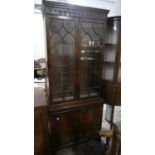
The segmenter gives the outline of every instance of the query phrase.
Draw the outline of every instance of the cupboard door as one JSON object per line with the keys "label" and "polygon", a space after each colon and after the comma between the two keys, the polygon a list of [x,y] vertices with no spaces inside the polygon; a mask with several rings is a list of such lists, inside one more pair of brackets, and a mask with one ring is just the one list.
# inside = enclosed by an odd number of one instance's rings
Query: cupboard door
{"label": "cupboard door", "polygon": [[69,112],[67,112],[54,116],[55,122],[55,145],[57,146],[70,143],[75,141],[77,140],[79,124],[79,112],[73,111]]}
{"label": "cupboard door", "polygon": [[49,138],[48,127],[48,123],[46,109],[43,108],[39,109],[41,108],[37,109],[36,107],[34,115],[34,154],[37,155],[48,155],[49,147]]}
{"label": "cupboard door", "polygon": [[100,95],[99,94],[100,74],[102,63],[101,64],[102,52],[103,43],[104,27],[105,27],[104,23],[98,23],[95,21],[81,21],[80,26],[80,50],[81,48],[80,55],[80,98],[86,98],[96,96]]}
{"label": "cupboard door", "polygon": [[53,79],[49,81],[51,82],[51,93],[53,97],[53,102],[60,102],[72,100],[74,99],[75,87],[75,80],[74,82],[75,74],[75,63],[76,43],[76,22],[75,20],[67,19],[55,19],[49,18],[51,19],[48,19],[49,24],[48,33],[48,38],[49,49],[51,50],[48,51],[49,55],[48,62],[50,67],[49,72],[49,76]]}
{"label": "cupboard door", "polygon": [[102,106],[97,106],[99,107],[94,107],[89,109],[85,109],[80,112],[80,124],[79,135],[79,139],[85,139],[90,138],[94,136],[97,136],[98,135],[98,131],[101,130],[102,114]]}

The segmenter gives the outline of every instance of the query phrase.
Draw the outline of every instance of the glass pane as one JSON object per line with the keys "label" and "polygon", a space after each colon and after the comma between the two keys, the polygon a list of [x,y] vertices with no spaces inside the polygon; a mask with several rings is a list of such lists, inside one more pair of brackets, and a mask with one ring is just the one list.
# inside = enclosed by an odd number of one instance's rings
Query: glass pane
{"label": "glass pane", "polygon": [[116,47],[114,44],[113,46],[111,45],[112,46],[108,45],[110,46],[106,45],[105,47],[104,58],[104,62],[115,62],[115,58],[116,52],[115,53]]}
{"label": "glass pane", "polygon": [[81,90],[80,97],[81,98],[94,97],[98,95],[99,89],[98,87],[94,88],[91,87],[87,89],[82,88]]}
{"label": "glass pane", "polygon": [[103,35],[104,25],[100,23],[83,22],[82,24],[81,22],[81,54],[80,61],[81,59],[80,70],[80,90],[81,88],[80,94],[80,98],[83,98],[92,96],[97,96],[99,91],[99,78],[100,60],[100,54],[102,43],[102,39]]}
{"label": "glass pane", "polygon": [[64,86],[65,96],[65,100],[72,100],[74,95],[73,96],[74,92],[74,79],[75,63],[75,52],[73,54],[73,51],[75,51],[74,39],[73,35],[67,34],[64,39],[65,40],[64,47],[64,65],[65,63],[64,72]]}
{"label": "glass pane", "polygon": [[67,89],[69,90],[65,90],[65,100],[67,101],[75,99],[74,98],[74,90],[72,89]]}
{"label": "glass pane", "polygon": [[75,72],[74,74],[75,68],[75,21],[67,20],[56,19],[52,19],[51,21],[50,19],[51,42],[51,50],[52,78],[52,85],[53,101],[56,102],[60,102],[74,99],[74,93],[75,89],[74,84],[74,78]]}
{"label": "glass pane", "polygon": [[89,89],[87,89],[81,88],[80,94],[80,98],[85,98],[89,97]]}
{"label": "glass pane", "polygon": [[112,81],[113,80],[114,68],[114,64],[104,64],[103,75],[102,76],[104,80]]}
{"label": "glass pane", "polygon": [[93,97],[98,95],[99,89],[100,88],[91,88],[90,92],[90,96]]}
{"label": "glass pane", "polygon": [[118,31],[120,24],[120,22],[118,21],[111,21],[109,22],[108,22],[106,34],[106,43],[109,44],[117,44],[118,36]]}
{"label": "glass pane", "polygon": [[63,100],[63,94],[61,89],[59,92],[53,92],[53,102],[62,102]]}
{"label": "glass pane", "polygon": [[118,32],[120,24],[120,22],[118,21],[108,21],[107,24],[106,39],[104,55],[104,64],[103,73],[102,77],[104,80],[113,81],[114,67],[115,59],[116,55],[116,51],[118,39]]}

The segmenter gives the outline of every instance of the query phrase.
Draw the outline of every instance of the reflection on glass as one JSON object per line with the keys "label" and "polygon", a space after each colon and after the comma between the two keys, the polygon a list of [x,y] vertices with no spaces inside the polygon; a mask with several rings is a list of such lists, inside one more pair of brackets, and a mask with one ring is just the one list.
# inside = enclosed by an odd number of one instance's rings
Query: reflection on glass
{"label": "reflection on glass", "polygon": [[114,69],[114,65],[112,64],[104,64],[103,75],[102,76],[104,80],[112,81],[113,79]]}
{"label": "reflection on glass", "polygon": [[115,46],[106,46],[104,54],[104,61],[107,62],[114,62],[115,60],[115,54],[116,54],[115,50]]}
{"label": "reflection on glass", "polygon": [[118,33],[117,35],[118,31],[117,33],[119,27],[119,23],[120,25],[119,21],[115,21],[110,23],[109,21],[107,28],[106,35],[106,43],[111,44],[117,44],[118,37]]}
{"label": "reflection on glass", "polygon": [[52,76],[53,102],[59,102],[66,101],[74,99],[74,80],[73,82],[74,77],[75,63],[75,37],[74,39],[75,33],[75,22],[70,20],[52,19],[50,22],[50,30],[52,35],[51,38],[51,44],[52,48],[51,55],[52,61],[50,62],[52,65]]}
{"label": "reflection on glass", "polygon": [[102,45],[102,36],[104,28],[104,25],[100,23],[82,22],[81,25],[81,44],[80,71],[80,98],[85,98],[90,97],[97,96],[99,92],[99,77],[100,59],[100,48]]}

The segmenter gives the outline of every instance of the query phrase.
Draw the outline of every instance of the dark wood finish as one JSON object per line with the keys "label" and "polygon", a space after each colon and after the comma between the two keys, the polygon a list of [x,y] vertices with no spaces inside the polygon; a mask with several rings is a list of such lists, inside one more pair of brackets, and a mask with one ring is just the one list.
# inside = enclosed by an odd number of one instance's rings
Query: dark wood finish
{"label": "dark wood finish", "polygon": [[103,87],[103,92],[102,92],[104,95],[105,102],[109,104],[114,105],[116,101],[116,94],[117,88],[112,86],[107,86]]}
{"label": "dark wood finish", "polygon": [[101,128],[102,116],[102,105],[92,108],[84,109],[80,111],[80,121],[79,136],[78,138],[81,139],[86,139],[90,137],[90,135],[93,136],[98,136],[98,132]]}
{"label": "dark wood finish", "polygon": [[111,153],[110,151],[111,155],[121,155],[121,131],[118,131],[120,130],[115,128],[113,131],[112,143],[111,148]]}
{"label": "dark wood finish", "polygon": [[77,111],[69,111],[71,112],[66,112],[52,116],[51,117],[51,122],[52,126],[54,122],[54,126],[55,132],[53,133],[55,138],[55,146],[58,147],[65,144],[70,143],[77,140],[78,133],[79,121],[79,112]]}
{"label": "dark wood finish", "polygon": [[107,13],[108,15],[109,10],[99,9],[97,8],[85,7],[74,5],[64,3],[52,2],[46,1],[44,0],[43,3],[44,4],[43,7],[43,12],[46,14],[51,14],[49,15],[58,17],[62,16],[65,16],[66,18],[68,17],[72,17],[76,18],[77,17],[90,19],[94,19],[105,20],[107,17]]}
{"label": "dark wood finish", "polygon": [[115,106],[115,105],[120,106],[121,106],[121,88],[120,84],[104,83],[102,83],[102,94],[104,98],[106,104],[109,104]]}
{"label": "dark wood finish", "polygon": [[50,106],[50,112],[55,113],[60,112],[66,110],[72,110],[82,108],[85,106],[89,106],[89,107],[93,105],[99,105],[103,103],[103,99],[101,98],[93,98],[91,99],[86,99],[78,101],[67,102],[59,104],[55,104]]}
{"label": "dark wood finish", "polygon": [[116,104],[117,106],[121,106],[121,87],[117,87],[116,100]]}
{"label": "dark wood finish", "polygon": [[49,136],[48,122],[47,107],[35,107],[34,112],[34,154],[37,155],[49,155],[50,151],[49,146],[50,145],[49,140],[50,137]]}
{"label": "dark wood finish", "polygon": [[81,142],[89,139],[98,137],[98,131],[101,130],[102,114],[103,100],[101,99],[95,99],[91,101],[90,99],[84,99],[86,100],[79,101],[75,101],[72,106],[68,103],[60,104],[52,106],[51,106],[50,110],[51,130],[53,136],[52,143],[54,149],[58,149],[58,148]]}
{"label": "dark wood finish", "polygon": [[47,52],[48,68],[47,83],[48,100],[50,104],[49,110],[52,140],[52,148],[54,149],[83,141],[92,138],[99,136],[97,134],[101,127],[102,117],[102,111],[103,101],[100,94],[102,78],[102,69],[105,38],[106,24],[107,15],[109,11],[108,10],[85,7],[60,3],[45,1],[43,1],[43,10],[46,28]]}
{"label": "dark wood finish", "polygon": [[[69,66],[73,66],[76,68],[73,68],[74,73],[71,72],[66,68],[68,72],[72,77],[73,85],[72,84],[73,90],[72,95],[70,100],[78,100],[81,98],[87,98],[91,97],[91,92],[95,91],[95,96],[100,96],[101,81],[102,69],[102,64],[104,48],[105,36],[106,25],[106,21],[108,10],[99,9],[72,5],[60,3],[51,2],[43,1],[43,9],[45,20],[46,25],[47,47],[48,67],[49,89],[49,99],[50,103],[63,102],[67,101],[65,94],[68,89],[65,85],[68,84],[64,81],[70,77],[64,74],[65,64],[64,60],[68,59],[70,62],[72,59],[72,64],[68,64]],[[64,41],[67,35],[71,35],[73,40],[71,41],[74,45],[72,51],[75,57],[67,54],[65,50],[71,45],[67,47]],[[90,37],[86,39],[88,44],[90,38],[91,42],[99,41],[98,46],[94,45],[88,46],[83,49],[83,40],[85,36]],[[61,63],[62,69],[62,73],[60,76],[56,73],[59,69],[58,67],[54,68],[55,62],[59,62],[59,66]],[[93,50],[94,52],[99,51],[93,55],[91,54],[83,56],[82,57],[81,50],[88,50],[89,52]],[[88,77],[84,85],[82,77]],[[70,22],[69,26],[73,27],[68,29],[68,26],[64,25],[68,22]],[[55,42],[51,39],[55,38],[60,41]],[[80,97],[82,93],[86,93],[85,97]],[[57,94],[57,100],[54,99],[54,94]],[[98,62],[98,66],[92,70],[93,68]],[[86,58],[83,62],[82,58]],[[99,56],[94,56],[97,54]],[[58,47],[58,43],[59,45],[59,50]],[[84,70],[81,72],[80,70]],[[70,25],[73,24],[74,26]],[[82,89],[81,84],[83,87]]]}

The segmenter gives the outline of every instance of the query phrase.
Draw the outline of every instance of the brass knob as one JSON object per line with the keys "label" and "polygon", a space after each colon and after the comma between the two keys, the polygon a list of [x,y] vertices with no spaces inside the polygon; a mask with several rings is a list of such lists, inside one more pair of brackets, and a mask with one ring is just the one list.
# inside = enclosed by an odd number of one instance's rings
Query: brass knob
{"label": "brass knob", "polygon": [[56,119],[57,121],[61,119],[59,118],[58,116]]}

